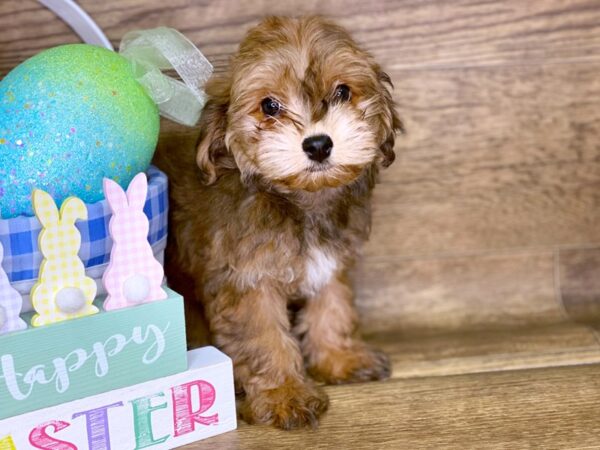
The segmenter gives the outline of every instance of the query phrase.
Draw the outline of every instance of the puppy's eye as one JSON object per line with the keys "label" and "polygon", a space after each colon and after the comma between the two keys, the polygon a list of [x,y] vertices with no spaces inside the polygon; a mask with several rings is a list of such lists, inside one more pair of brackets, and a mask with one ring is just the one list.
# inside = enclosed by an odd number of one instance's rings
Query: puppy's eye
{"label": "puppy's eye", "polygon": [[266,98],[262,100],[261,105],[262,110],[265,115],[270,116],[275,116],[280,113],[281,107],[280,103],[273,99],[269,98]]}
{"label": "puppy's eye", "polygon": [[351,93],[350,89],[347,85],[343,84],[338,86],[337,87],[334,94],[334,99],[338,101],[344,101],[342,102],[348,101],[351,97]]}

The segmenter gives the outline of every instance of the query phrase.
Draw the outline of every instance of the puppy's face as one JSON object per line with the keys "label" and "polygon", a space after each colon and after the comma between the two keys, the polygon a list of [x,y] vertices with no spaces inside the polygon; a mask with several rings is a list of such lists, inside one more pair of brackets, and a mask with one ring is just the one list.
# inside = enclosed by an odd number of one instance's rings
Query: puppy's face
{"label": "puppy's face", "polygon": [[387,167],[393,160],[394,133],[400,126],[387,85],[389,79],[367,53],[361,51],[344,30],[320,18],[313,17],[303,19],[269,18],[249,32],[233,60],[229,75],[206,85],[210,100],[203,114],[203,134],[199,145],[198,164],[214,178],[218,175],[219,160],[230,154],[244,177],[258,177],[283,189],[314,191],[328,187],[337,187],[351,182],[368,166],[378,162]]}

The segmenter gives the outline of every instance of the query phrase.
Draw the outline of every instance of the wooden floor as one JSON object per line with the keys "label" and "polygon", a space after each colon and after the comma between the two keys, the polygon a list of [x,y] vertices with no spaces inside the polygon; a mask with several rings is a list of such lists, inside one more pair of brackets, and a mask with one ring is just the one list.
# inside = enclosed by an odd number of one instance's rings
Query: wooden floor
{"label": "wooden floor", "polygon": [[371,338],[371,342],[386,350],[392,357],[394,369],[391,380],[380,383],[326,387],[332,403],[318,430],[285,432],[266,426],[250,426],[240,421],[237,431],[212,438],[184,447],[191,450],[284,449],[460,449],[526,449],[571,449],[600,448],[600,345],[595,330],[586,326],[565,324],[550,327],[401,338],[395,334]]}
{"label": "wooden floor", "polygon": [[267,427],[252,427],[242,424],[237,431],[219,436],[185,448],[196,449],[357,449],[473,449],[477,448],[536,449],[599,448],[600,421],[597,416],[600,402],[600,366],[581,366],[576,368],[551,368],[537,370],[401,380],[392,380],[385,383],[332,388],[328,390],[334,406],[326,416],[317,432],[286,432]]}
{"label": "wooden floor", "polygon": [[[600,0],[314,0],[245,2],[233,0],[84,0],[80,2],[116,44],[127,30],[167,25],[181,30],[202,49],[220,73],[246,30],[267,14],[325,13],[353,31],[357,39],[379,59],[397,87],[394,94],[408,133],[397,141],[398,160],[384,175],[375,196],[373,234],[354,278],[364,331],[393,356],[393,379],[386,383],[329,388],[332,405],[319,431],[286,433],[242,424],[239,430],[188,448],[564,448],[600,447],[600,347],[596,323],[600,323]],[[33,0],[0,0],[0,77],[24,59],[43,49],[78,39],[68,28]],[[197,132],[164,121],[160,146],[193,145]]]}

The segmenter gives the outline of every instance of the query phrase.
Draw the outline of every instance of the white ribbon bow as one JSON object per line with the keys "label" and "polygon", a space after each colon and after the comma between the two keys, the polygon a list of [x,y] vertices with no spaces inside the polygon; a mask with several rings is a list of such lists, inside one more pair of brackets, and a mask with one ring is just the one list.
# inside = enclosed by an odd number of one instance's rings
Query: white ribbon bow
{"label": "white ribbon bow", "polygon": [[[193,127],[197,122],[206,101],[206,95],[203,90],[203,86],[212,74],[213,68],[210,63],[191,41],[174,29],[163,27],[152,29],[129,32],[123,38],[118,52],[132,62],[136,78],[146,89],[149,95],[158,106],[161,115],[177,122]],[[162,70],[174,69],[181,78],[183,82],[166,75]]]}

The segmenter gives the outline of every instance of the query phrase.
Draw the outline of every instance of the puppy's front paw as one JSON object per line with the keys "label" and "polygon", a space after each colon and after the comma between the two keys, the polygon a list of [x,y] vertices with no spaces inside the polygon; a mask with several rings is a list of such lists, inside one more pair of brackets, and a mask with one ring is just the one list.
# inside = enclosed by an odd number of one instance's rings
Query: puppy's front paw
{"label": "puppy's front paw", "polygon": [[274,389],[259,391],[251,396],[247,396],[241,407],[241,415],[246,422],[251,423],[271,424],[277,427],[287,430],[308,427],[316,428],[318,424],[318,419],[328,408],[328,399],[326,394],[318,388],[309,384],[295,381],[290,381],[281,386]]}
{"label": "puppy's front paw", "polygon": [[357,342],[354,346],[349,349],[338,349],[319,352],[316,361],[308,367],[309,374],[314,378],[329,384],[336,384],[382,380],[390,377],[391,371],[391,365],[389,359],[385,353],[371,348],[361,342]]}

